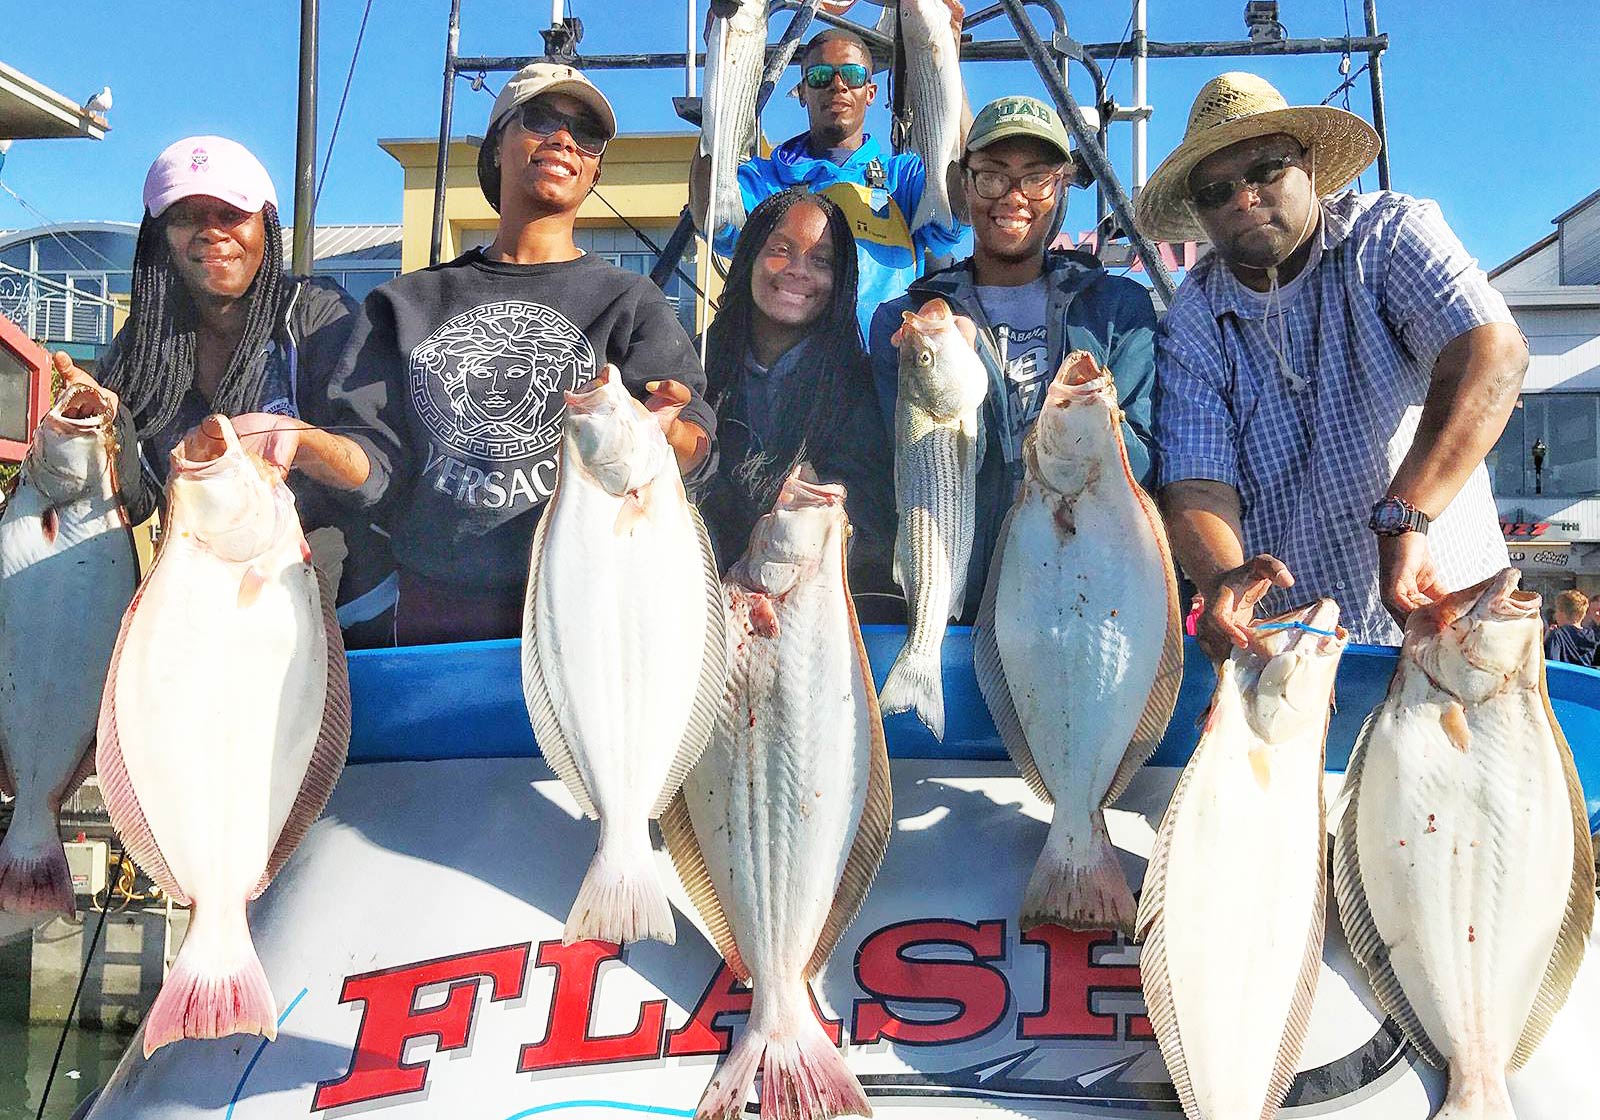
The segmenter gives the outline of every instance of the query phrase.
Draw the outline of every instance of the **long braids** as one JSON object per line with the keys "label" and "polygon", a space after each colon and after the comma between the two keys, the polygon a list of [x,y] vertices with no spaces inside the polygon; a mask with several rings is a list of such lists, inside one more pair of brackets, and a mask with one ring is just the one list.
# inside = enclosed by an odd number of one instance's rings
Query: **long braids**
{"label": "long braids", "polygon": [[[198,308],[172,262],[163,221],[146,213],[140,227],[134,260],[129,326],[130,343],[105,372],[105,385],[120,395],[135,419],[137,434],[141,439],[162,431],[176,415],[184,397],[195,382]],[[258,359],[277,325],[289,287],[284,276],[282,233],[276,209],[270,202],[263,208],[264,250],[260,269],[245,294],[245,328],[211,402],[212,410],[233,415],[260,407],[267,365]]]}
{"label": "long braids", "polygon": [[786,463],[772,463],[752,495],[758,507],[769,506],[786,476],[801,460],[818,458],[833,447],[855,395],[871,391],[866,352],[856,313],[858,266],[853,233],[842,209],[832,200],[805,187],[792,187],[765,199],[748,216],[729,267],[719,312],[709,329],[707,352],[708,403],[718,414],[743,385],[746,353],[751,344],[755,311],[751,285],[755,263],[776,226],[792,207],[803,202],[818,207],[827,219],[834,255],[834,283],[829,303],[801,343],[800,368],[815,378],[810,403],[793,450]]}

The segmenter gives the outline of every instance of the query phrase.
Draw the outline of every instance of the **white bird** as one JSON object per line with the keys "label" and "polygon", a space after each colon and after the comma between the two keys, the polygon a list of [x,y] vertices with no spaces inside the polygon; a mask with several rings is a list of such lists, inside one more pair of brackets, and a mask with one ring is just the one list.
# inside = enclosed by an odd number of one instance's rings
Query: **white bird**
{"label": "white bird", "polygon": [[107,112],[112,108],[113,102],[112,92],[110,86],[104,86],[102,90],[90,98],[85,104],[85,109],[103,114]]}

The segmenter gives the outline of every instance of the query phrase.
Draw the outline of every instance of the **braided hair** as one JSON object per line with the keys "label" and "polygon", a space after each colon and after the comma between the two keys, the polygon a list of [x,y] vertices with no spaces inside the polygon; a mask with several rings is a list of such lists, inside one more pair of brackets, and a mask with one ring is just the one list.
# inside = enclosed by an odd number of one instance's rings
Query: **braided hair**
{"label": "braided hair", "polygon": [[[744,381],[745,355],[751,345],[755,309],[751,283],[755,265],[774,229],[792,207],[803,202],[819,208],[826,218],[834,255],[834,286],[827,305],[797,347],[801,349],[797,369],[805,372],[811,381],[809,409],[785,414],[800,421],[797,436],[786,463],[763,463],[762,480],[750,479],[757,509],[768,508],[789,472],[803,460],[822,458],[832,449],[856,398],[872,390],[865,347],[857,317],[857,252],[849,221],[835,201],[799,185],[766,198],[751,212],[742,230],[726,278],[720,308],[708,332],[706,368],[708,384],[707,402],[720,416],[727,402],[736,399]],[[807,389],[794,385],[796,403],[805,402]]]}
{"label": "braided hair", "polygon": [[[118,349],[103,379],[106,386],[119,394],[133,416],[139,439],[162,431],[178,413],[183,398],[195,383],[198,310],[195,300],[173,264],[164,220],[146,212],[140,225],[134,260],[130,314],[126,328],[130,342]],[[211,400],[212,410],[232,415],[259,408],[266,377],[266,363],[257,360],[277,326],[289,292],[283,266],[282,232],[275,206],[268,202],[263,208],[264,256],[254,280],[241,298],[245,303],[245,329]]]}

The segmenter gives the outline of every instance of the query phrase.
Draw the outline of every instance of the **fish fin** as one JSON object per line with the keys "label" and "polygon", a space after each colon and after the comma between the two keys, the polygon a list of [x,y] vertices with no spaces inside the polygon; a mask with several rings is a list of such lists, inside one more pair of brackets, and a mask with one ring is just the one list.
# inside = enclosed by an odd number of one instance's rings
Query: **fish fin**
{"label": "fish fin", "polygon": [[535,529],[531,550],[530,571],[525,602],[521,652],[523,692],[538,749],[546,762],[572,795],[582,813],[594,820],[599,815],[561,726],[550,696],[538,650],[537,631],[538,627],[537,590],[541,573],[546,529],[560,489],[558,478],[557,492],[547,503]]}
{"label": "fish fin", "polygon": [[668,945],[675,944],[675,925],[671,907],[655,863],[646,832],[640,832],[641,840],[629,840],[617,849],[608,849],[603,831],[600,845],[590,865],[569,913],[563,934],[563,944],[592,939],[621,944],[654,939]]}
{"label": "fish fin", "polygon": [[983,595],[972,632],[975,676],[980,690],[1005,748],[1030,788],[1045,804],[1053,804],[1054,799],[1039,772],[1020,721],[1000,657],[995,629],[997,589],[1014,508],[1005,515],[1000,528]]}
{"label": "fish fin", "polygon": [[743,981],[750,981],[750,971],[743,961],[732,932],[730,924],[710,877],[681,788],[660,817],[659,821],[665,843],[686,892],[708,928],[712,941],[734,974]]}
{"label": "fish fin", "polygon": [[1333,884],[1340,921],[1353,956],[1365,968],[1380,1004],[1400,1028],[1407,1040],[1435,1068],[1446,1069],[1446,1059],[1424,1030],[1389,962],[1389,950],[1371,912],[1362,881],[1357,835],[1361,780],[1376,720],[1388,707],[1387,699],[1367,718],[1356,739],[1347,768],[1342,797],[1346,804],[1335,839]]}
{"label": "fish fin", "polygon": [[1466,719],[1464,706],[1458,701],[1452,701],[1445,708],[1440,717],[1442,730],[1451,744],[1464,753],[1469,750],[1471,743],[1471,731]]}
{"label": "fish fin", "polygon": [[1484,1080],[1450,1078],[1445,1100],[1430,1120],[1518,1120],[1511,1101],[1504,1070],[1486,1071]]}
{"label": "fish fin", "polygon": [[698,681],[693,705],[672,765],[650,814],[652,819],[658,818],[667,807],[709,742],[725,700],[727,677],[727,608],[713,548],[705,525],[696,507],[685,499],[684,504],[692,520],[701,553],[705,595],[706,625]]}
{"label": "fish fin", "polygon": [[1541,666],[1540,692],[1560,756],[1567,787],[1574,834],[1573,870],[1565,914],[1550,961],[1509,1065],[1514,1070],[1522,1067],[1543,1040],[1557,1012],[1564,1005],[1585,952],[1594,920],[1596,879],[1593,852],[1585,807],[1586,803],[1569,745],[1551,707],[1545,673]]}
{"label": "fish fin", "polygon": [[273,880],[324,809],[344,768],[351,734],[351,697],[344,643],[335,608],[335,597],[324,572],[313,566],[321,607],[327,664],[324,706],[317,741],[295,800],[280,832],[262,877],[250,897],[256,899]]}
{"label": "fish fin", "polygon": [[0,794],[12,799],[16,798],[16,785],[7,763],[8,748],[2,731],[0,731]]}
{"label": "fish fin", "polygon": [[[1102,803],[1110,806],[1120,797],[1139,770],[1158,749],[1175,708],[1183,674],[1183,618],[1172,557],[1164,524],[1153,500],[1131,479],[1131,470],[1128,476],[1136,497],[1148,520],[1163,561],[1168,604],[1165,637],[1153,684],[1128,749]],[[1126,471],[1126,450],[1123,446],[1122,457]],[[1115,429],[1121,448],[1120,429]]]}
{"label": "fish fin", "polygon": [[1274,1120],[1289,1092],[1301,1057],[1310,1022],[1318,980],[1320,976],[1326,917],[1328,845],[1326,841],[1326,809],[1320,772],[1318,781],[1317,852],[1315,879],[1320,888],[1314,892],[1313,907],[1308,924],[1306,949],[1265,1100],[1265,1106],[1260,1120]]}
{"label": "fish fin", "polygon": [[879,694],[881,710],[888,715],[913,709],[937,740],[942,741],[945,725],[940,651],[936,648],[930,656],[913,653],[908,645],[900,651]]}
{"label": "fish fin", "polygon": [[782,1116],[787,1120],[827,1120],[842,1116],[872,1116],[872,1109],[857,1078],[812,1015],[801,1014],[795,1038],[780,1041],[762,1030],[746,1030],[708,1083],[695,1114],[696,1120],[740,1120],[759,1068],[761,1075],[761,1113],[766,1116]]}
{"label": "fish fin", "polygon": [[261,591],[267,582],[265,576],[252,564],[246,570],[240,582],[236,597],[237,606],[241,608],[247,608],[253,605],[258,599]]}
{"label": "fish fin", "polygon": [[234,903],[240,907],[236,925],[243,931],[243,942],[226,946],[233,953],[219,962],[213,945],[204,946],[195,936],[195,925],[205,920],[198,908],[183,946],[146,1017],[143,1036],[143,1055],[148,1059],[159,1047],[185,1039],[214,1039],[236,1034],[252,1034],[275,1040],[277,1033],[277,1009],[270,985],[248,935],[242,904]]}
{"label": "fish fin", "polygon": [[84,752],[77,767],[60,789],[60,799],[64,801],[75,793],[89,777],[95,773],[95,757],[94,742],[92,738],[84,747]]}
{"label": "fish fin", "polygon": [[40,517],[41,532],[46,544],[54,544],[58,536],[59,530],[59,512],[55,506],[47,506],[43,511]]}
{"label": "fish fin", "polygon": [[1020,910],[1020,928],[1026,931],[1041,925],[1052,924],[1075,930],[1113,930],[1134,937],[1137,907],[1116,849],[1107,834],[1103,809],[1091,813],[1090,858],[1080,861],[1072,860],[1048,838],[1030,876]]}
{"label": "fish fin", "polygon": [[867,702],[870,737],[868,779],[862,814],[856,824],[855,835],[828,916],[803,976],[808,980],[817,975],[860,910],[883,861],[893,828],[892,792],[886,741],[870,668],[846,578],[843,596],[856,658],[857,674]]}
{"label": "fish fin", "polygon": [[57,913],[72,916],[77,909],[70,869],[59,837],[53,834],[45,837],[45,843],[31,851],[23,852],[11,850],[22,843],[21,831],[13,825],[0,842],[0,913],[25,914]]}
{"label": "fish fin", "polygon": [[99,716],[95,757],[102,794],[111,820],[128,856],[179,906],[188,906],[192,901],[171,872],[149,825],[128,773],[119,740],[116,701],[120,661],[126,640],[141,603],[144,589],[141,585],[125,612],[110,662]]}

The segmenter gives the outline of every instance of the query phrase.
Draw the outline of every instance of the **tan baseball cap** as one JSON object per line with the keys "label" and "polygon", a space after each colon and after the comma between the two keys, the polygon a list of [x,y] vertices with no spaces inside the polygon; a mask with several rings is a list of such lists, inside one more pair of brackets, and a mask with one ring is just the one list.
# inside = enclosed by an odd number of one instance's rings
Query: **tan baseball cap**
{"label": "tan baseball cap", "polygon": [[562,93],[577,99],[595,114],[608,140],[616,136],[617,128],[615,113],[603,93],[577,68],[561,63],[537,62],[525,66],[510,79],[497,96],[489,118],[478,160],[478,177],[485,196],[495,209],[499,209],[500,169],[493,159],[499,131],[521,105],[545,93]]}

